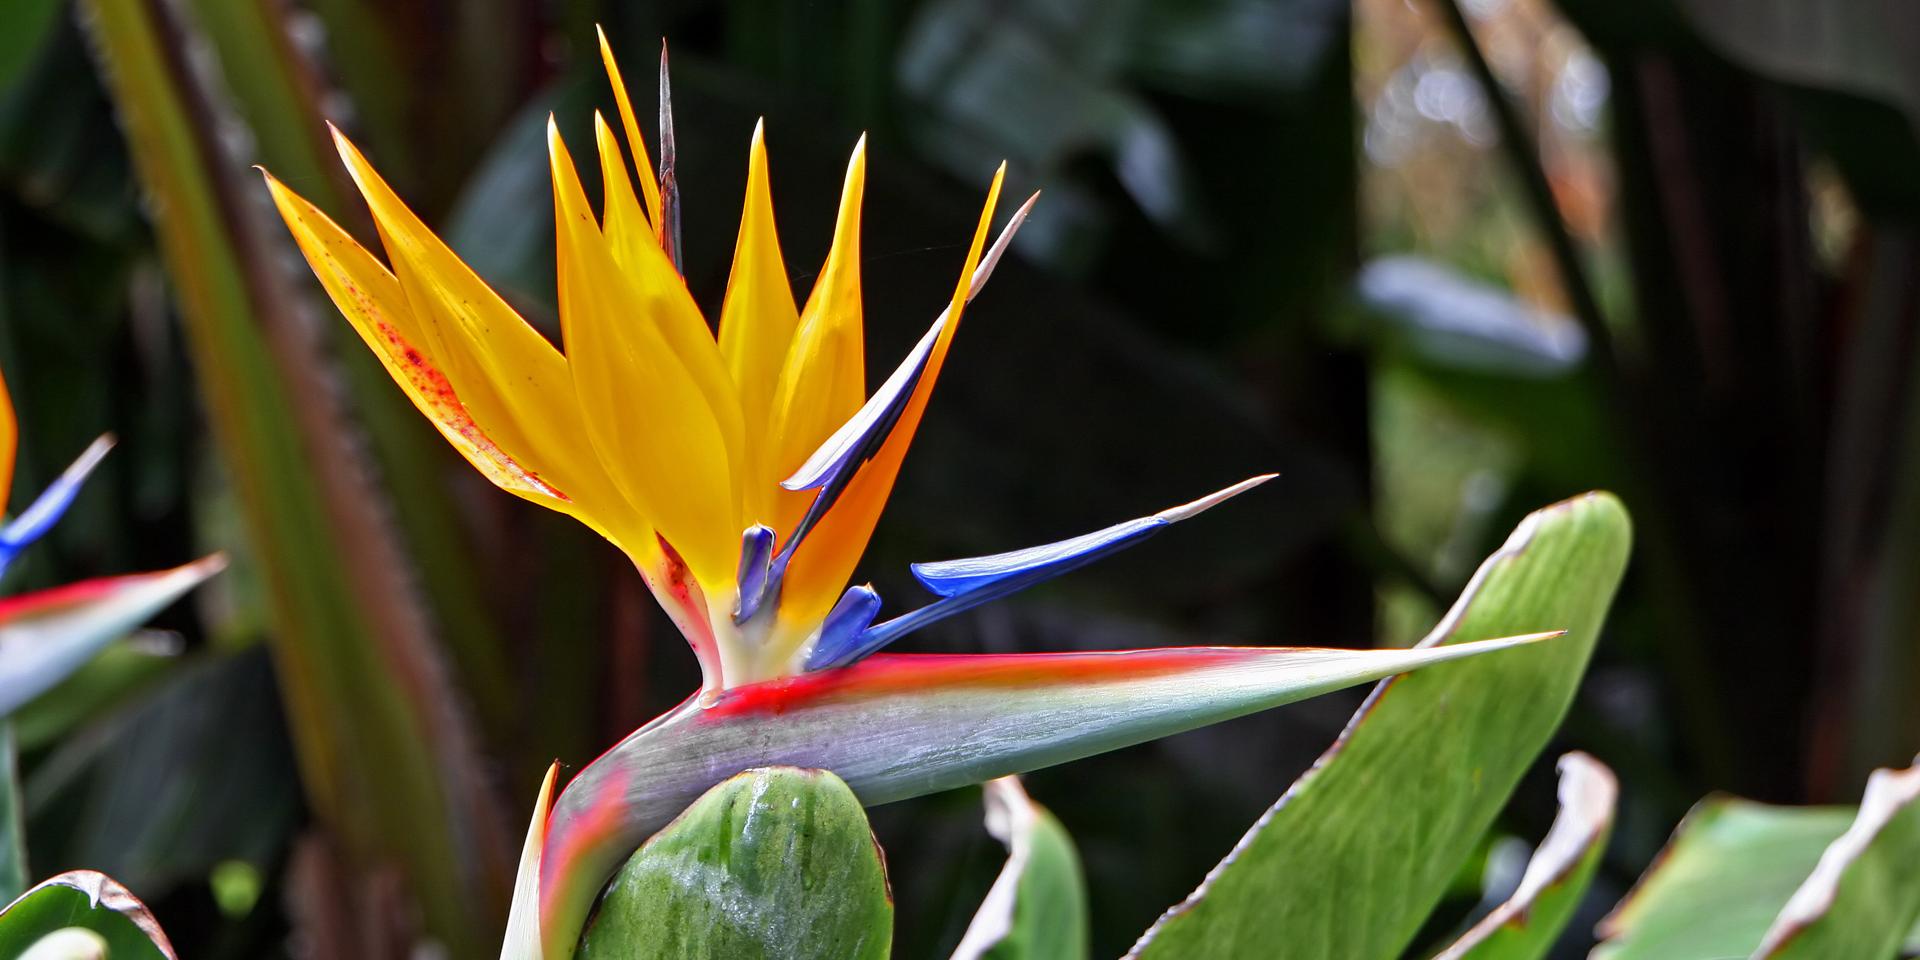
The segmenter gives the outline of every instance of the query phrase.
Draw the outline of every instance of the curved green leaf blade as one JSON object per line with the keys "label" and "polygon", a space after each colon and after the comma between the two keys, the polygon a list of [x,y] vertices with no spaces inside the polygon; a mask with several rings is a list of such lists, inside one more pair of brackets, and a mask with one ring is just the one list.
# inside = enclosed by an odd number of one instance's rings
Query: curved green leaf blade
{"label": "curved green leaf blade", "polygon": [[636,853],[614,879],[581,946],[584,960],[760,960],[834,958],[881,960],[890,954],[893,908],[884,865],[860,803],[844,782],[826,771],[766,767],[741,773],[710,790]]}
{"label": "curved green leaf blade", "polygon": [[1901,771],[1881,769],[1871,774],[1858,815],[1845,833],[1825,850],[1817,866],[1786,904],[1764,936],[1755,957],[1800,960],[1830,960],[1894,956],[1920,915],[1920,802],[1920,764]]}
{"label": "curved green leaf blade", "polygon": [[1647,874],[1599,926],[1597,933],[1604,941],[1593,953],[1594,960],[1670,960],[1677,957],[1701,958],[1746,957],[1755,949],[1777,912],[1818,861],[1824,850],[1847,829],[1855,814],[1850,807],[1777,807],[1731,797],[1710,797],[1689,812]]}
{"label": "curved green leaf blade", "polygon": [[1572,752],[1560,758],[1559,812],[1550,830],[1533,855],[1515,893],[1440,954],[1434,960],[1534,960],[1546,955],[1572,916],[1598,866],[1612,829],[1618,792],[1618,781],[1607,767],[1584,753]]}
{"label": "curved green leaf blade", "polygon": [[955,960],[1083,960],[1088,954],[1089,927],[1087,897],[1080,860],[1068,832],[1050,812],[1031,800],[1017,777],[1004,777],[984,784],[987,830],[1009,847],[1009,857],[952,956]]}
{"label": "curved green leaf blade", "polygon": [[585,769],[562,791],[552,814],[542,872],[542,932],[549,957],[567,957],[594,896],[636,845],[715,783],[736,771],[769,765],[833,770],[868,806],[909,798],[1078,759],[1437,663],[1511,648],[1556,636],[1533,634],[1415,650],[1209,647],[1061,654],[967,655],[876,655],[854,665],[740,687],[688,701],[633,733]]}
{"label": "curved green leaf blade", "polygon": [[216,554],[171,570],[91,580],[0,600],[0,718],[7,715],[74,673],[110,642],[121,637],[225,566],[224,556]]}
{"label": "curved green leaf blade", "polygon": [[1534,512],[1481,568],[1450,612],[1420,646],[1438,650],[1458,638],[1496,635],[1522,624],[1564,626],[1566,638],[1508,654],[1396,678],[1378,686],[1333,747],[1274,805],[1189,898],[1162,917],[1138,942],[1129,955],[1160,960],[1195,957],[1265,957],[1282,942],[1290,959],[1382,960],[1400,955],[1557,726],[1572,700],[1627,560],[1631,523],[1615,497],[1595,492]]}
{"label": "curved green leaf blade", "polygon": [[81,870],[60,874],[30,889],[0,912],[0,956],[19,957],[55,931],[78,927],[93,931],[105,940],[112,960],[177,960],[173,948],[146,906],[112,878],[98,872]]}

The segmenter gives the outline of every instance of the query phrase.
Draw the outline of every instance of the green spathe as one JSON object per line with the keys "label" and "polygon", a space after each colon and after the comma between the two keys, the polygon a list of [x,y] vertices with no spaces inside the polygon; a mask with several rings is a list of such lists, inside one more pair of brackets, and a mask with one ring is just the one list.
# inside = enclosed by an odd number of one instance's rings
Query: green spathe
{"label": "green spathe", "polygon": [[846,784],[829,772],[791,768],[763,768],[741,773],[714,787],[641,848],[616,875],[581,946],[583,960],[810,960],[817,958],[877,960],[890,956],[893,908],[884,865],[861,806]]}

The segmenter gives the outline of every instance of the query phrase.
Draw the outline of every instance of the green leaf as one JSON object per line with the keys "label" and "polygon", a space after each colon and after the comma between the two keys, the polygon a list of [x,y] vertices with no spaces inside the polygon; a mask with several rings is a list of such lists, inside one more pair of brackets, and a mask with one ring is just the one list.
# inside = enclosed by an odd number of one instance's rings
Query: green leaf
{"label": "green leaf", "polygon": [[1009,858],[953,954],[954,960],[1080,960],[1088,956],[1088,904],[1081,864],[1069,833],[1051,813],[1031,800],[1016,777],[1005,777],[985,783],[987,831],[1009,847]]}
{"label": "green leaf", "polygon": [[1275,944],[1286,943],[1289,960],[1390,958],[1406,949],[1529,765],[1550,739],[1572,700],[1627,560],[1631,523],[1615,497],[1595,492],[1531,514],[1481,569],[1422,647],[1497,634],[1519,625],[1565,627],[1568,636],[1516,652],[1394,678],[1378,686],[1333,747],[1277,802],[1195,892],[1145,933],[1129,955],[1148,958],[1270,956]]}
{"label": "green leaf", "polygon": [[1816,867],[1787,903],[1768,930],[1754,956],[1784,960],[1834,960],[1895,956],[1920,914],[1920,802],[1920,764],[1901,771],[1881,769],[1871,775],[1858,814],[1846,833],[1827,848]]}
{"label": "green leaf", "polygon": [[1777,807],[1731,797],[1711,797],[1688,813],[1651,869],[1598,928],[1604,942],[1594,953],[1595,960],[1663,960],[1675,957],[1708,958],[1749,956],[1776,914],[1815,865],[1826,848],[1846,830],[1855,813],[1848,807]]}
{"label": "green leaf", "polygon": [[1599,927],[1605,941],[1594,953],[1596,960],[1743,957],[1815,960],[1894,957],[1920,913],[1920,765],[1900,772],[1875,771],[1859,810],[1849,807],[1779,807],[1733,798],[1709,798],[1690,812],[1650,871]]}
{"label": "green leaf", "polygon": [[639,850],[616,876],[582,945],[583,960],[639,960],[643,958],[741,960],[760,958],[884,958],[890,955],[893,908],[884,865],[859,801],[845,783],[831,773],[789,768],[764,768],[744,772],[714,787]]}
{"label": "green leaf", "polygon": [[1559,815],[1530,861],[1515,893],[1440,954],[1434,960],[1535,960],[1546,955],[1573,914],[1601,860],[1613,823],[1618,792],[1618,781],[1607,767],[1582,752],[1565,754],[1560,760]]}
{"label": "green leaf", "polygon": [[94,871],[82,870],[60,874],[32,888],[0,912],[0,956],[19,957],[49,934],[76,926],[94,932],[105,940],[112,960],[177,960],[172,947],[145,905],[111,877]]}

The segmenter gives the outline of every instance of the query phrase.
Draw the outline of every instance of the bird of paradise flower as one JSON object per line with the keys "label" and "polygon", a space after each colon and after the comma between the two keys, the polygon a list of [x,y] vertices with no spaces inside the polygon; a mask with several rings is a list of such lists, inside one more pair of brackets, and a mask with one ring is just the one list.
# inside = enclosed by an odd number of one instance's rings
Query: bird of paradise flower
{"label": "bird of paradise flower", "polygon": [[1060,542],[979,558],[913,565],[933,602],[881,621],[882,598],[868,585],[846,586],[887,500],[970,302],[988,280],[1037,197],[1028,199],[987,245],[1006,167],[995,173],[954,290],[923,337],[870,396],[865,387],[860,231],[867,156],[863,137],[849,161],[830,251],[805,303],[796,303],[776,233],[762,125],[750,138],[745,202],[716,335],[693,301],[678,265],[680,221],[664,53],[661,80],[661,167],[656,175],[617,64],[603,35],[599,43],[625,139],[596,113],[595,136],[604,204],[595,214],[566,145],[549,121],[562,351],[527,323],[414,215],[353,144],[335,129],[337,149],[370,208],[388,258],[385,265],[313,205],[267,173],[272,198],[324,288],[401,388],[473,467],[506,491],[576,518],[622,549],[693,648],[704,675],[702,690],[589,763],[554,801],[555,765],[542,785],[524,853],[503,957],[569,957],[594,896],[625,857],[708,787],[743,769],[777,763],[833,770],[869,805],[973,783],[1151,739],[1395,673],[1551,636],[1538,634],[1415,650],[1207,647],[1098,653],[945,656],[877,654],[899,636],[1125,548],[1272,479],[1258,475],[1189,503]]}

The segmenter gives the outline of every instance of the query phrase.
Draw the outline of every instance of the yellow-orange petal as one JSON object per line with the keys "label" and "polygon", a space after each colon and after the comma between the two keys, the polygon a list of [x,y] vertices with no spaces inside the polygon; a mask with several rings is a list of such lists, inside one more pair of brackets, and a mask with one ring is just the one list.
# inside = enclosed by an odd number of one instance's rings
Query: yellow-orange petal
{"label": "yellow-orange petal", "polygon": [[[745,461],[745,435],[739,394],[721,355],[710,327],[685,289],[685,282],[647,230],[628,178],[618,142],[604,119],[596,113],[595,128],[605,197],[604,238],[617,268],[640,289],[661,285],[666,309],[635,320],[653,323],[699,388],[721,429],[727,446],[729,464]],[[736,533],[745,525],[735,522]],[[672,295],[676,287],[681,295]]]}
{"label": "yellow-orange petal", "polygon": [[[848,166],[832,247],[802,312],[775,389],[772,467],[781,478],[799,468],[813,451],[861,406],[865,399],[865,363],[860,261],[861,214],[866,165],[865,136],[858,141]],[[782,492],[774,528],[784,536],[792,531],[812,496]]]}
{"label": "yellow-orange petal", "polygon": [[665,226],[661,213],[661,193],[656,175],[652,167],[628,92],[603,29],[595,27],[602,58],[622,121],[623,129],[634,157],[648,218],[652,225],[656,244],[661,243]]}
{"label": "yellow-orange petal", "polygon": [[[429,360],[436,376],[444,379],[461,407],[492,445],[571,501],[569,512],[631,553],[652,559],[657,552],[644,519],[623,499],[592,453],[565,359],[416,217],[352,143],[334,130],[339,153],[368,204],[393,267],[390,274],[402,296],[387,290],[376,317],[400,335],[402,363],[408,346]],[[307,204],[301,222],[332,237],[326,250],[336,255],[335,264],[355,263],[363,279],[379,264],[319,211]],[[375,323],[369,342],[386,361],[385,332]],[[335,297],[337,303],[360,330],[355,299]],[[325,283],[328,271],[321,262],[313,264]],[[363,289],[379,288],[378,279],[368,279]],[[500,482],[486,466],[482,472]],[[293,198],[284,188],[277,195]],[[431,419],[437,412],[423,407]]]}
{"label": "yellow-orange petal", "polygon": [[281,215],[323,288],[400,388],[458,452],[493,483],[524,498],[585,520],[611,538],[618,522],[592,517],[593,486],[586,484],[586,504],[576,501],[563,480],[549,477],[522,454],[502,446],[469,411],[443,369],[439,353],[410,307],[399,283],[387,269],[319,209],[267,173],[265,182]]}
{"label": "yellow-orange petal", "polygon": [[18,431],[16,414],[4,377],[0,375],[0,512],[4,512],[6,502],[9,498],[18,445]]}
{"label": "yellow-orange petal", "polygon": [[702,585],[730,584],[738,548],[738,503],[724,418],[712,407],[695,375],[669,345],[660,318],[676,311],[699,315],[682,281],[657,247],[636,272],[617,268],[581,185],[571,156],[550,121],[548,139],[556,212],[560,311],[567,358],[593,449],[612,479],[682,557]]}
{"label": "yellow-orange petal", "polygon": [[746,191],[734,255],[719,324],[719,349],[736,386],[744,416],[747,469],[745,474],[742,528],[755,523],[777,524],[775,496],[785,493],[777,486],[781,479],[768,446],[774,434],[773,409],[775,391],[799,317],[779,244],[772,206],[763,122],[756,124],[751,142]]}
{"label": "yellow-orange petal", "polygon": [[936,340],[925,369],[897,423],[872,460],[861,467],[837,503],[801,545],[787,573],[780,609],[780,621],[791,624],[816,624],[832,606],[851,575],[873,531],[925,409],[963,314],[974,271],[980,259],[1005,174],[1004,163],[993,178],[970,249],[949,306],[949,320]]}

